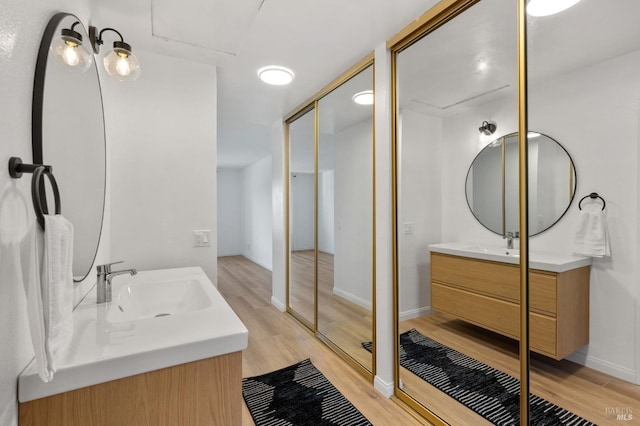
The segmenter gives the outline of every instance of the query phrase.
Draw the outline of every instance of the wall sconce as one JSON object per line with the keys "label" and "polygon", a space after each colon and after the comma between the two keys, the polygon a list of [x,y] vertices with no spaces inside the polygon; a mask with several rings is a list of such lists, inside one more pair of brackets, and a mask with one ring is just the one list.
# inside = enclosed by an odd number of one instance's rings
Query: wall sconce
{"label": "wall sconce", "polygon": [[113,49],[106,54],[103,60],[105,68],[108,74],[121,81],[136,80],[140,73],[140,67],[139,62],[136,56],[132,54],[131,46],[125,42],[123,37],[120,32],[112,28],[104,28],[98,34],[96,26],[89,26],[89,33],[94,53],[99,54],[99,46],[103,44],[103,33],[107,31],[115,32],[120,37],[120,41],[115,41],[113,45]]}
{"label": "wall sconce", "polygon": [[89,49],[82,43],[82,35],[74,29],[81,22],[77,21],[69,28],[65,28],[61,30],[61,35],[52,42],[51,49],[55,59],[69,71],[81,73],[85,72],[92,64],[93,58]]}
{"label": "wall sconce", "polygon": [[487,136],[492,134],[496,131],[497,127],[498,126],[494,123],[486,121],[483,121],[479,130],[482,134],[487,135]]}

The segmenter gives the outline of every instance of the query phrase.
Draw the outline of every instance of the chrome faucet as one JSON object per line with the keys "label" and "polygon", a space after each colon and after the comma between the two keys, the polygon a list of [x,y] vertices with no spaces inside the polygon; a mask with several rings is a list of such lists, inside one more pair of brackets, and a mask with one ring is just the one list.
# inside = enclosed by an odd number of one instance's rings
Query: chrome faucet
{"label": "chrome faucet", "polygon": [[111,265],[121,263],[124,261],[119,261],[102,265],[97,265],[97,303],[99,304],[107,302],[111,302],[112,298],[111,281],[115,276],[128,273],[128,274],[133,275],[137,274],[137,269],[129,269],[117,271],[111,271]]}
{"label": "chrome faucet", "polygon": [[507,249],[512,249],[514,248],[513,241],[514,238],[518,238],[519,236],[519,232],[515,231],[517,232],[507,232],[505,237],[504,235],[503,238],[503,239],[507,238]]}

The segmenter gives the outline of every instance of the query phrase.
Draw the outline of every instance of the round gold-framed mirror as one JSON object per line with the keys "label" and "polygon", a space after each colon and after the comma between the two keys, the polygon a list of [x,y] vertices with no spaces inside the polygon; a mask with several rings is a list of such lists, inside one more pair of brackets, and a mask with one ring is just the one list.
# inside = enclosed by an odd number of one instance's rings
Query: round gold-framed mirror
{"label": "round gold-framed mirror", "polygon": [[[487,229],[501,235],[516,234],[519,228],[518,217],[518,133],[514,132],[496,139],[483,148],[474,159],[467,174],[465,188],[467,203],[475,218]],[[529,183],[529,235],[533,236],[545,231],[559,221],[568,209],[575,195],[576,185],[576,171],[572,158],[563,146],[548,135],[530,131],[528,139]]]}

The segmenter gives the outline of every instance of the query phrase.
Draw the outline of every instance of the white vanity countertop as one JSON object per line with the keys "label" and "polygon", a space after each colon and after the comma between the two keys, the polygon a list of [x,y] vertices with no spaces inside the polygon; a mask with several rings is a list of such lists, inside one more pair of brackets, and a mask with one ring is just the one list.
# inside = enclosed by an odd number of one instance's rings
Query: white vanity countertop
{"label": "white vanity countertop", "polygon": [[[503,247],[499,247],[465,242],[453,242],[451,243],[433,244],[428,246],[430,251],[446,254],[514,264],[520,264],[519,249],[507,249]],[[529,253],[529,265],[530,269],[534,269],[555,272],[563,272],[582,267],[591,265],[593,260],[589,257],[531,251]]]}
{"label": "white vanity countertop", "polygon": [[[23,402],[163,368],[244,350],[248,345],[248,331],[200,267],[140,271],[136,276],[123,275],[113,278],[113,302],[96,305],[96,289],[93,288],[73,312],[74,330],[71,343],[67,349],[51,382],[45,384],[38,376],[34,360],[30,363],[19,377],[18,400]],[[189,281],[203,284],[202,288],[212,302],[205,308],[173,315],[114,322],[108,320],[114,308],[118,308],[116,297],[120,289],[129,284],[142,283],[165,283],[174,281]]]}

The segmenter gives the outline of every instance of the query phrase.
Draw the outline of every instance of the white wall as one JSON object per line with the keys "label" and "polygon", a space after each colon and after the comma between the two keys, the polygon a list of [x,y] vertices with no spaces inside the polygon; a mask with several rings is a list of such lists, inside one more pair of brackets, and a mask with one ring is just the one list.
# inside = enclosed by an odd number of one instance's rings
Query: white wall
{"label": "white wall", "polygon": [[373,124],[371,118],[335,134],[335,207],[334,230],[335,246],[334,269],[334,292],[366,308],[372,308],[373,252],[373,239],[372,235],[373,225],[373,144]]}
{"label": "white wall", "polygon": [[314,177],[313,173],[303,173],[298,172],[291,173],[290,186],[290,221],[291,225],[290,232],[290,251],[313,250],[315,245],[314,238],[314,222],[315,218],[314,207]]}
{"label": "white wall", "polygon": [[218,256],[230,256],[242,254],[243,249],[242,220],[242,170],[237,168],[218,168],[217,175],[217,224],[218,234],[217,239],[218,249]]}
{"label": "white wall", "polygon": [[318,250],[330,254],[334,254],[335,246],[335,170],[328,170],[319,173],[318,180]]}
{"label": "white wall", "polygon": [[267,157],[244,168],[241,173],[242,183],[242,207],[241,211],[242,227],[242,254],[249,259],[267,269],[272,270],[272,196],[271,192],[272,164],[271,157]]}
{"label": "white wall", "polygon": [[[640,294],[638,286],[638,170],[638,104],[640,97],[640,84],[636,71],[640,66],[640,52],[634,52],[549,81],[531,83],[529,89],[529,127],[553,137],[565,147],[574,160],[577,171],[577,198],[565,216],[551,229],[530,239],[530,250],[570,254],[572,250],[571,244],[578,212],[577,200],[590,192],[598,192],[607,200],[607,215],[612,255],[610,259],[594,260],[591,273],[590,344],[572,355],[570,359],[632,382],[636,382],[638,355],[636,348],[636,308]],[[487,230],[475,220],[467,205],[464,192],[467,169],[482,146],[478,141],[477,125],[484,120],[492,120],[498,123],[498,131],[491,139],[517,130],[516,103],[511,96],[510,101],[497,101],[443,120],[441,164],[447,164],[441,170],[442,193],[441,242],[464,241],[501,246],[505,243],[501,237]],[[408,261],[420,265],[427,238],[423,237],[418,248],[406,254]],[[431,167],[422,167],[422,174],[416,169],[414,179],[434,178]],[[407,130],[406,112],[402,122],[403,136]],[[421,301],[423,308],[428,306],[425,301]]]}
{"label": "white wall", "polygon": [[[399,121],[398,156],[400,160],[398,167],[398,248],[399,318],[403,320],[427,314],[431,304],[430,285],[430,259],[428,245],[440,242],[442,219],[441,214],[443,201],[441,149],[442,139],[442,121],[438,118],[431,117],[408,110],[403,110]],[[405,225],[410,229],[410,233],[405,233]]]}
{"label": "white wall", "polygon": [[374,69],[375,95],[374,113],[375,133],[375,241],[376,245],[375,268],[376,312],[375,316],[376,328],[376,375],[374,379],[374,386],[383,396],[390,397],[394,391],[394,343],[395,337],[393,331],[394,312],[393,299],[393,264],[392,191],[391,96],[391,59],[390,54],[384,43],[375,48],[375,65]]}
{"label": "white wall", "polygon": [[286,247],[286,226],[285,165],[284,126],[283,121],[277,121],[272,125],[271,132],[272,162],[272,189],[271,193],[272,197],[272,294],[271,303],[284,313],[286,307],[286,259],[288,254]]}
{"label": "white wall", "polygon": [[[27,174],[17,180],[9,177],[6,165],[10,157],[19,156],[26,162],[32,162],[31,135],[31,115],[33,82],[38,49],[45,26],[53,15],[62,10],[76,14],[86,25],[89,14],[89,2],[82,0],[55,0],[23,3],[10,0],[0,0],[0,93],[0,98],[6,100],[0,104],[0,162],[4,165],[0,171],[0,322],[0,339],[2,346],[0,353],[0,424],[4,426],[17,425],[17,377],[34,355],[29,333],[22,277],[19,249],[27,231],[35,222],[30,192],[30,178]],[[96,262],[103,263],[107,258],[106,253],[109,249],[109,188],[107,183],[107,210],[103,223],[103,232]],[[91,274],[83,282],[74,284],[74,299],[76,303],[95,283],[95,275]]]}
{"label": "white wall", "polygon": [[[126,85],[110,79],[104,82],[107,137],[112,141],[112,259],[126,261],[125,266],[137,268],[141,270],[190,266],[201,266],[212,282],[217,283],[216,181],[216,67],[141,51],[137,52],[144,67],[138,80]],[[210,229],[212,246],[194,248],[192,230]]]}
{"label": "white wall", "polygon": [[637,72],[640,66],[640,50],[543,83],[532,84],[530,88],[530,126],[550,135],[564,145],[576,164],[577,178],[577,198],[566,216],[551,230],[531,239],[531,250],[571,252],[571,240],[578,213],[577,200],[591,192],[598,192],[606,199],[608,228],[611,242],[611,259],[594,261],[591,274],[590,344],[570,358],[630,381],[635,380],[637,360],[640,354],[635,352],[635,343],[639,330],[633,326],[640,292],[638,266],[636,262],[639,242],[637,238],[638,218],[638,130],[640,83]]}

